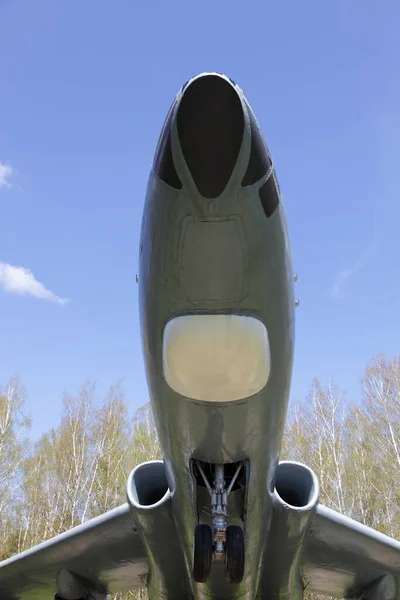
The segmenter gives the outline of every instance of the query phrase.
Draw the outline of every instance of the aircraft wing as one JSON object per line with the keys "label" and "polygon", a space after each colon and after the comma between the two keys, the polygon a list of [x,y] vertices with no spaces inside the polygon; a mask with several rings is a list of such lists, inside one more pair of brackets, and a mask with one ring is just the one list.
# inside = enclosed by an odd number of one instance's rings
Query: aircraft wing
{"label": "aircraft wing", "polygon": [[373,598],[391,599],[397,597],[396,584],[400,591],[400,542],[393,539],[319,504],[316,515],[312,522],[302,555],[302,573],[307,591],[340,598],[352,596],[361,597],[361,593],[375,585]]}
{"label": "aircraft wing", "polygon": [[[53,600],[57,591],[61,595],[60,585],[73,597],[76,589],[80,590],[83,582],[84,589],[102,593],[131,590],[145,585],[148,572],[148,565],[145,550],[130,513],[128,503],[121,506],[8,559],[0,563],[0,600],[20,598],[24,600]],[[72,574],[78,577],[78,581]]]}

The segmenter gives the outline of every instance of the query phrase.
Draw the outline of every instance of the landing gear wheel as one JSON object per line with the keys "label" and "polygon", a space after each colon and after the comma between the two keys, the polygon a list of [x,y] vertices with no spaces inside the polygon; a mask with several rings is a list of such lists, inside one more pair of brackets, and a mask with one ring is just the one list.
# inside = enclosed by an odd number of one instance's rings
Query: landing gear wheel
{"label": "landing gear wheel", "polygon": [[226,552],[225,561],[225,575],[228,583],[238,584],[242,581],[244,572],[244,538],[243,531],[240,526],[228,526],[226,532],[226,544],[225,548]]}
{"label": "landing gear wheel", "polygon": [[193,569],[193,579],[199,583],[203,583],[207,581],[210,575],[213,549],[213,539],[211,527],[205,524],[200,524],[195,527],[194,538]]}

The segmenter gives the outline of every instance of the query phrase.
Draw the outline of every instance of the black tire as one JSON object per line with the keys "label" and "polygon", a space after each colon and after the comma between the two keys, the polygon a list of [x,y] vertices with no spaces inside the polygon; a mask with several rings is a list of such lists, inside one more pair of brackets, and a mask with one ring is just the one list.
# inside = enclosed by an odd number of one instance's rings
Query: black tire
{"label": "black tire", "polygon": [[228,526],[226,533],[226,541],[225,572],[227,583],[237,584],[242,581],[244,573],[244,561],[245,557],[244,546],[244,537],[242,528],[239,526]]}
{"label": "black tire", "polygon": [[213,549],[213,540],[211,527],[205,524],[200,524],[196,526],[194,534],[193,570],[192,572],[194,580],[199,583],[203,583],[207,581],[210,575]]}

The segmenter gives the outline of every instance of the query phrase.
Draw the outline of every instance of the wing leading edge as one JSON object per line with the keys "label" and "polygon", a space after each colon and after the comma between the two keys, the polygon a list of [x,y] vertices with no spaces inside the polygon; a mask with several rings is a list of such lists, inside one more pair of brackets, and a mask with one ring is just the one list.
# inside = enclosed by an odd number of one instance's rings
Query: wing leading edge
{"label": "wing leading edge", "polygon": [[[105,593],[126,591],[145,586],[148,572],[148,563],[145,550],[127,504],[123,505],[4,561],[0,563],[0,599],[7,600],[17,598],[33,600],[53,600],[57,591],[61,595],[60,584],[71,591],[71,578],[70,573],[74,574],[85,589]],[[72,591],[70,598],[75,597]]]}
{"label": "wing leading edge", "polygon": [[339,597],[359,597],[369,589],[375,591],[370,597],[385,600],[400,598],[400,542],[393,539],[319,504],[302,552],[302,573],[306,591]]}

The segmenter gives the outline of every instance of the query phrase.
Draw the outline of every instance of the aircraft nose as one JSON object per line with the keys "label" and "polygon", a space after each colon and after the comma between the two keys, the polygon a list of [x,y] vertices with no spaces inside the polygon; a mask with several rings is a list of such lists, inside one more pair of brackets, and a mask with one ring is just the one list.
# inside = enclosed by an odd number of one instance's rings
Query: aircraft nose
{"label": "aircraft nose", "polygon": [[177,129],[182,152],[184,159],[199,193],[206,198],[216,198],[223,192],[229,180],[236,163],[241,146],[244,132],[244,116],[241,102],[237,92],[229,80],[217,74],[205,74],[188,83],[184,90],[177,113]]}

